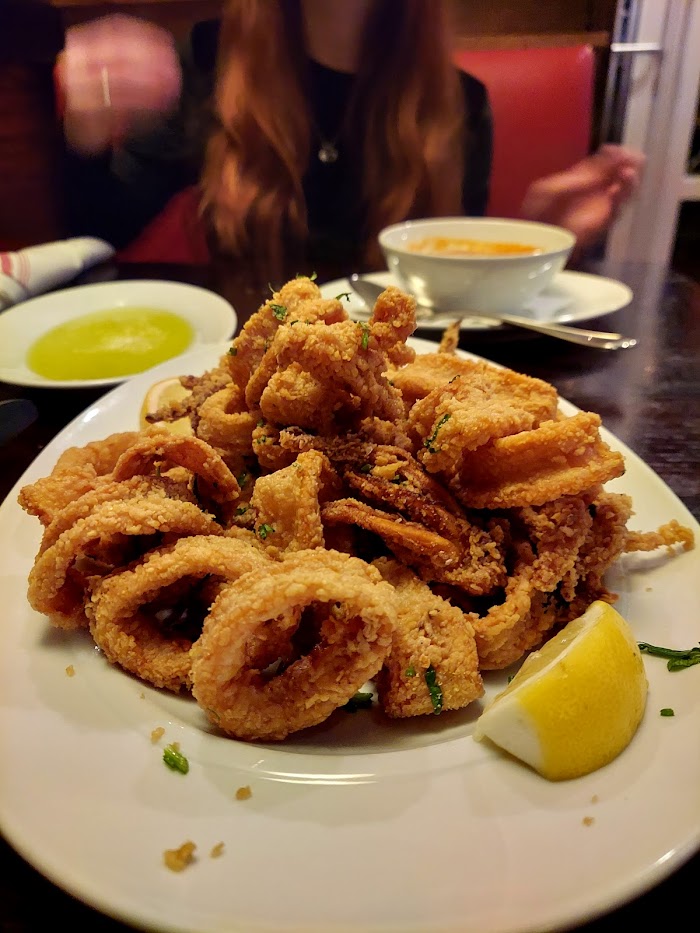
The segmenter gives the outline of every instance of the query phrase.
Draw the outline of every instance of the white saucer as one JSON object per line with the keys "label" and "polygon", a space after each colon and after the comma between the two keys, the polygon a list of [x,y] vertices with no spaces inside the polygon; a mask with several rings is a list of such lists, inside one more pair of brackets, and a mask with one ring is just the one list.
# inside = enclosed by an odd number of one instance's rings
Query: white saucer
{"label": "white saucer", "polygon": [[177,314],[193,326],[194,336],[188,352],[202,345],[217,344],[232,337],[238,319],[233,307],[219,295],[205,289],[182,283],[153,280],[132,280],[78,286],[49,293],[18,304],[0,314],[0,381],[16,385],[57,388],[86,388],[123,382],[131,376],[76,380],[53,380],[45,378],[28,368],[26,358],[29,348],[42,334],[58,325],[89,313],[101,310],[140,307],[157,308]]}
{"label": "white saucer", "polygon": [[[549,287],[530,303],[522,308],[512,310],[514,314],[531,317],[535,320],[568,323],[580,322],[614,312],[626,306],[632,300],[633,294],[628,286],[616,280],[596,275],[566,270],[556,276]],[[353,292],[347,279],[337,279],[320,286],[324,298],[333,297],[346,292],[350,293],[345,306],[351,318],[360,320],[368,318],[368,310],[360,298]],[[462,319],[461,328],[468,330],[490,330],[504,327],[498,321],[482,316],[470,316]],[[419,324],[420,330],[443,330],[454,318],[450,316],[437,316],[428,321],[420,320]],[[367,275],[367,279],[384,287],[399,284],[391,272],[386,271]]]}

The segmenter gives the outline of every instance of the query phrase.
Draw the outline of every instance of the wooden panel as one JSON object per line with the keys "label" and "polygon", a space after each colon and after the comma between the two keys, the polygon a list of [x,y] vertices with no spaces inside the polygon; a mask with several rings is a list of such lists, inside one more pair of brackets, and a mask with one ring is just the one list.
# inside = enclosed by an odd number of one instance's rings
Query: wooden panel
{"label": "wooden panel", "polygon": [[54,114],[54,98],[51,65],[9,65],[0,65],[0,249],[11,249],[59,238],[65,234],[61,190],[62,133]]}

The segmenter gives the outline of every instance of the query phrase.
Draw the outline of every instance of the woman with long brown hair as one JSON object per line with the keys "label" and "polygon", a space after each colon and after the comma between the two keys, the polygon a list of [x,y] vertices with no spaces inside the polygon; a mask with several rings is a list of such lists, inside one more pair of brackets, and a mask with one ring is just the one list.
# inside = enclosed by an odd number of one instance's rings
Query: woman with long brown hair
{"label": "woman with long brown hair", "polygon": [[[221,20],[197,24],[179,57],[171,38],[156,27],[128,17],[109,17],[69,30],[59,72],[67,140],[78,155],[72,165],[75,231],[97,233],[123,246],[182,188],[196,192],[197,212],[213,249],[276,270],[303,259],[370,266],[378,262],[376,235],[384,225],[412,217],[484,213],[487,204],[492,128],[484,85],[452,66],[450,27],[444,0],[226,0]],[[575,197],[568,198],[568,177],[543,182],[529,195],[530,215],[556,222],[561,218],[583,239],[599,234],[636,183],[640,160],[621,150],[610,150],[577,168],[571,183]],[[595,229],[586,229],[586,209],[595,205]]]}

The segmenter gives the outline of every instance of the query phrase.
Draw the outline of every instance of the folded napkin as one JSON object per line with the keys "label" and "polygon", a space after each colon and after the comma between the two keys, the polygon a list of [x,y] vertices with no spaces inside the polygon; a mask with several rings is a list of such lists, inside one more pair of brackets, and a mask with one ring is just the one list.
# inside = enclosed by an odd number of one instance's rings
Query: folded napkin
{"label": "folded napkin", "polygon": [[88,237],[79,237],[30,247],[14,252],[0,252],[0,310],[64,284],[86,269],[112,257],[116,250],[104,240]]}

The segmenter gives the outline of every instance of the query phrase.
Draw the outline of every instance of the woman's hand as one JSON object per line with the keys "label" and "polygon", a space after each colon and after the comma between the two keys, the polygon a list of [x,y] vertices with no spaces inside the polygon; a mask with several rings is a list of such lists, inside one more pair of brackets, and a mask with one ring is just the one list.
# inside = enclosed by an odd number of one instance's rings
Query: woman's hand
{"label": "woman's hand", "polygon": [[56,79],[59,94],[62,98],[65,135],[69,146],[86,155],[97,154],[125,138],[152,116],[169,111],[179,99],[181,87],[181,74],[179,60],[173,38],[168,32],[152,24],[130,16],[112,15],[67,30],[65,46],[57,64]]}
{"label": "woman's hand", "polygon": [[520,214],[525,218],[563,226],[574,233],[577,239],[575,251],[577,256],[603,238],[624,204],[638,188],[645,159],[642,154],[621,146],[607,144],[602,146],[596,153],[585,158],[567,170],[538,180],[531,184],[525,196]]}

